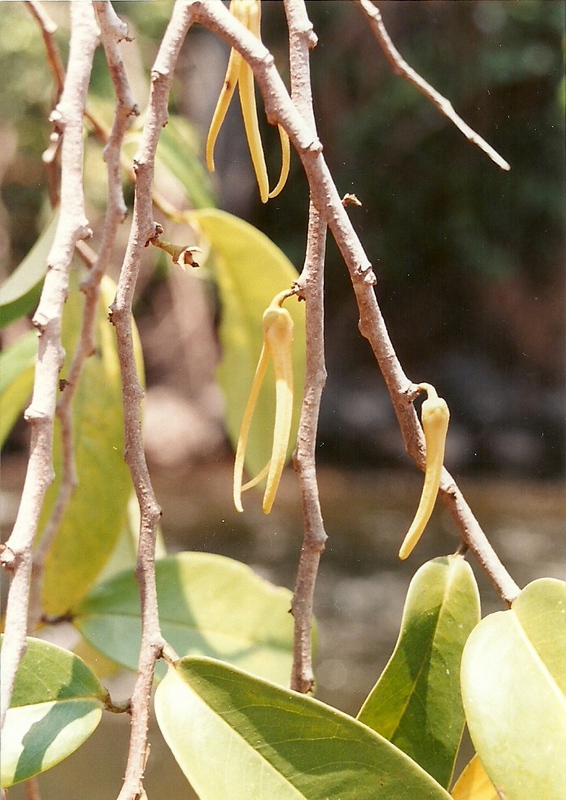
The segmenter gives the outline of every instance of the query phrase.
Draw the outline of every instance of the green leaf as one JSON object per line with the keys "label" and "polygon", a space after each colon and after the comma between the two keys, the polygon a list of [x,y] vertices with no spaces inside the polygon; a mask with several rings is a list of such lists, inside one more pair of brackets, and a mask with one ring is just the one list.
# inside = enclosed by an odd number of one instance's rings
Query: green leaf
{"label": "green leaf", "polygon": [[[221,306],[220,335],[222,347],[222,359],[217,376],[226,399],[226,425],[230,440],[235,449],[241,423],[263,342],[262,314],[277,293],[292,286],[298,275],[294,267],[281,250],[262,233],[247,223],[223,211],[208,209],[192,212],[186,216],[191,223],[197,225],[213,248],[213,257],[209,262],[219,291]],[[275,401],[274,378],[269,370],[254,415],[246,456],[246,467],[252,478],[261,471],[271,456]],[[305,338],[304,305],[291,298],[284,304],[294,320],[293,362],[294,366],[294,412],[288,457],[294,448],[302,399],[305,365]]]}
{"label": "green leaf", "polygon": [[478,754],[486,771],[497,790],[508,800],[531,800],[538,797],[547,800],[565,800],[564,757],[566,750],[566,583],[546,577],[529,584],[513,603],[510,610],[496,613],[485,618],[472,633],[464,650],[461,673],[463,698],[469,730]]}
{"label": "green leaf", "polygon": [[38,346],[36,331],[29,331],[0,353],[0,447],[3,445],[14,424],[30,398],[33,387],[35,364]]}
{"label": "green leaf", "polygon": [[464,726],[464,715],[460,691],[460,661],[466,640],[479,620],[479,594],[472,571],[463,557],[457,555],[431,560],[419,569],[411,582],[406,599],[399,638],[394,651],[383,673],[361,709],[358,719],[384,736],[409,755],[445,787],[449,785]]}
{"label": "green leaf", "polygon": [[[222,556],[204,553],[180,553],[155,563],[160,622],[163,635],[179,655],[198,654],[212,656],[284,685],[288,685],[292,662],[293,622],[289,612],[292,594],[286,589],[273,586],[259,577],[246,565]],[[139,588],[131,571],[117,576],[95,587],[78,608],[74,623],[88,642],[107,656],[129,669],[136,669],[140,644]]]}
{"label": "green leaf", "polygon": [[[95,333],[96,349],[85,363],[73,402],[73,414],[76,464],[79,484],[72,496],[55,539],[47,555],[43,589],[43,609],[49,615],[64,614],[74,607],[86,593],[107,562],[126,523],[131,484],[129,472],[123,458],[123,420],[121,382],[114,330],[108,320],[108,307],[114,298],[115,284],[106,276],[102,281]],[[76,277],[65,306],[63,325],[63,343],[68,357],[60,377],[65,377],[79,333],[84,297],[77,287]],[[57,480],[49,489],[41,521],[44,526],[52,509],[60,482],[61,452],[59,428],[57,423],[54,453]]]}
{"label": "green leaf", "polygon": [[29,638],[27,651],[22,660],[17,675],[11,705],[7,713],[2,739],[1,786],[5,788],[43,772],[61,761],[77,749],[93,732],[100,721],[107,694],[106,690],[80,658],[64,649],[38,639]]}
{"label": "green leaf", "polygon": [[31,311],[35,308],[38,302],[41,290],[41,286],[47,267],[47,259],[55,236],[59,215],[55,214],[50,222],[45,228],[36,243],[24,259],[0,288],[0,329]]}
{"label": "green leaf", "polygon": [[209,659],[185,658],[172,667],[156,690],[155,707],[159,726],[181,768],[202,800],[264,800],[271,797],[280,800],[304,798],[311,800],[367,798],[389,800],[446,800],[450,796],[414,762],[389,742],[356,720],[310,697],[286,690]]}

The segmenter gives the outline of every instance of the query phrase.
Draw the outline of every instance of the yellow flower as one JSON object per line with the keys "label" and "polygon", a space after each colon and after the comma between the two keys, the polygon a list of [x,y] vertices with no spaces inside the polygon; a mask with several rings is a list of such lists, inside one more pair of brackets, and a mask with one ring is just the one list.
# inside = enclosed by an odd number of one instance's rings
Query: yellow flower
{"label": "yellow flower", "polygon": [[[278,195],[284,187],[289,173],[290,153],[289,139],[284,129],[278,126],[281,141],[282,159],[280,178],[274,189],[270,193],[267,171],[259,129],[252,68],[237,50],[232,49],[230,55],[225,79],[211,123],[206,144],[206,162],[210,171],[214,173],[214,151],[215,143],[237,84],[238,86],[244,124],[252,161],[262,202]],[[261,7],[261,0],[231,0],[230,9],[234,15],[256,38],[261,39],[260,27]]]}
{"label": "yellow flower", "polygon": [[[263,510],[267,515],[271,511],[285,463],[290,435],[293,407],[293,372],[292,357],[293,321],[288,311],[282,307],[282,303],[294,293],[291,289],[280,293],[273,299],[263,315],[263,344],[247,404],[244,413],[237,445],[234,470],[233,494],[235,507],[239,512],[243,511],[241,496],[242,492],[256,485],[267,475],[267,481],[263,501]],[[270,356],[272,360],[276,386],[276,404],[272,451],[270,460],[257,476],[242,486],[243,469],[248,437],[253,415],[266,372]]]}
{"label": "yellow flower", "polygon": [[421,416],[426,448],[425,478],[420,502],[414,519],[399,551],[399,559],[406,559],[415,547],[423,532],[433,511],[439,487],[444,458],[445,445],[450,415],[446,401],[438,396],[434,387],[426,383],[418,384],[418,389],[427,391],[427,398],[422,405]]}

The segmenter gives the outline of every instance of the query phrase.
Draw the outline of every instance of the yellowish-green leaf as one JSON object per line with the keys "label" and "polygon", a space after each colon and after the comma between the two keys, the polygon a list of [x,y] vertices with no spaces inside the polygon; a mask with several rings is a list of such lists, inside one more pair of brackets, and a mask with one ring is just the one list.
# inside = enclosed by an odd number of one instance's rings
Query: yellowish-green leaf
{"label": "yellowish-green leaf", "polygon": [[[72,497],[47,558],[43,590],[43,606],[46,613],[53,615],[63,614],[72,609],[86,593],[107,562],[126,523],[131,484],[129,473],[123,458],[123,421],[121,383],[114,330],[108,320],[108,308],[114,298],[115,284],[106,276],[102,283],[96,323],[96,350],[86,361],[74,398],[73,413],[76,464],[79,484]],[[75,281],[65,307],[63,325],[63,342],[67,353],[66,364],[61,374],[64,379],[78,337],[84,299]],[[59,428],[57,424],[54,457],[58,479],[49,490],[42,519],[44,525],[52,508],[60,481],[61,457]]]}
{"label": "yellowish-green leaf", "polygon": [[211,659],[185,658],[171,668],[156,690],[155,707],[159,726],[176,759],[201,800],[268,800],[359,800],[448,800],[448,793],[405,754],[381,736],[352,718],[310,697],[286,690]]}
{"label": "yellowish-green leaf", "polygon": [[55,214],[33,247],[24,259],[3,284],[0,288],[0,329],[33,310],[37,304],[40,295],[41,285],[47,269],[47,258],[55,236],[59,215]]}
{"label": "yellowish-green leaf", "polygon": [[[187,218],[195,227],[199,227],[212,248],[212,253],[206,264],[211,268],[217,285],[221,303],[220,336],[222,347],[222,359],[218,372],[218,378],[226,399],[226,424],[229,437],[235,449],[243,416],[263,342],[262,316],[265,310],[278,293],[291,286],[297,278],[297,271],[281,250],[262,233],[247,223],[225,212],[213,209],[206,209],[188,213]],[[273,375],[270,368],[256,407],[246,454],[246,467],[251,477],[258,475],[271,456],[275,405],[275,387]],[[288,458],[295,446],[304,380],[305,362],[305,329],[303,305],[291,297],[284,305],[294,320],[293,366],[294,380],[294,409]]]}
{"label": "yellowish-green leaf", "polygon": [[564,757],[566,750],[566,583],[547,578],[535,581],[527,586],[513,603],[510,610],[493,614],[485,618],[471,634],[464,650],[461,674],[463,700],[470,734],[479,757],[494,786],[506,800],[565,800]]}
{"label": "yellowish-green leaf", "polygon": [[475,754],[462,773],[452,789],[451,794],[453,800],[500,800],[500,795],[496,792],[495,788],[487,775],[477,754]]}
{"label": "yellowish-green leaf", "polygon": [[38,639],[29,638],[27,651],[17,673],[11,705],[7,713],[5,727],[2,734],[1,769],[1,786],[5,788],[30,778],[57,764],[77,749],[93,732],[100,721],[107,693],[94,675],[80,658],[64,649]]}
{"label": "yellowish-green leaf", "polygon": [[18,339],[0,354],[0,446],[3,445],[14,424],[23,410],[31,395],[33,386],[35,363],[37,355],[37,335],[36,331],[30,331]]}
{"label": "yellowish-green leaf", "polygon": [[[244,564],[219,555],[204,553],[179,553],[156,563],[156,579],[161,629],[165,638],[179,655],[200,654],[218,658],[283,685],[288,685],[292,666],[293,620],[289,612],[292,594],[289,590],[269,584]],[[131,570],[97,585],[78,607],[74,623],[86,640],[94,647],[118,663],[130,669],[136,670],[141,639],[139,588]],[[165,670],[162,664],[158,673],[163,675]]]}
{"label": "yellowish-green leaf", "polygon": [[449,786],[464,726],[464,717],[460,689],[460,663],[465,642],[480,618],[478,589],[471,569],[463,557],[457,555],[433,559],[419,569],[411,582],[406,599],[399,638],[392,656],[379,680],[362,707],[358,719],[384,736],[409,755],[445,787]]}

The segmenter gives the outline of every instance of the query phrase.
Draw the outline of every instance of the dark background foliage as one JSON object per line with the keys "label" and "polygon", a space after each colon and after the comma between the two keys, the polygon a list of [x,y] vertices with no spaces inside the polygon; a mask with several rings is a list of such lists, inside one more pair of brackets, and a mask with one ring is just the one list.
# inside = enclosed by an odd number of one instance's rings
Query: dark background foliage
{"label": "dark background foliage", "polygon": [[[377,293],[395,346],[411,380],[434,382],[452,407],[450,462],[458,471],[492,470],[535,477],[555,475],[564,469],[565,348],[564,243],[564,3],[545,0],[465,0],[461,2],[390,2],[381,4],[384,20],[399,51],[512,165],[511,173],[502,172],[460,134],[415,88],[393,74],[354,1],[309,2],[307,7],[320,41],[311,58],[318,131],[340,193],[354,192],[364,205],[349,212],[378,275]],[[356,310],[346,270],[334,245],[328,244],[327,315],[329,378],[321,422],[320,455],[351,464],[398,463],[403,455],[390,406],[367,344],[358,335]],[[32,25],[0,25],[0,68],[11,80],[2,87],[5,174],[1,192],[10,244],[3,247],[7,262],[18,263],[40,227],[46,187],[40,157],[50,130],[45,118],[51,84],[45,68],[42,42]],[[275,240],[300,269],[304,250],[308,193],[297,157],[293,161],[291,178],[283,194],[265,206],[259,204],[242,136],[236,102],[228,126],[220,135],[217,182],[220,206],[246,217]],[[185,45],[173,107],[189,113],[205,134],[216,94],[222,80],[226,50],[195,29]],[[172,3],[116,3],[117,10],[131,20],[146,69],[150,65]],[[263,36],[285,75],[287,59],[282,2],[263,2]],[[278,138],[266,123],[263,135],[273,176],[278,169]],[[102,55],[94,75],[94,89],[104,96],[108,81]],[[149,379],[159,383],[163,361]],[[152,314],[152,302],[139,306],[145,314]]]}

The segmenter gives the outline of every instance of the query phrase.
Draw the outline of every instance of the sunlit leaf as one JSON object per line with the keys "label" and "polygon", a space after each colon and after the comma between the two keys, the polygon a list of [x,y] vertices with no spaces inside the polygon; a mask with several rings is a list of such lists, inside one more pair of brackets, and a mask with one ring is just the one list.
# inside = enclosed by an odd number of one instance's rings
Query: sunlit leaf
{"label": "sunlit leaf", "polygon": [[[269,584],[245,565],[222,556],[204,553],[180,553],[156,563],[156,576],[161,628],[165,638],[179,655],[195,654],[212,656],[284,685],[288,685],[292,662],[293,622],[290,613],[291,591]],[[131,571],[117,576],[95,587],[78,608],[74,623],[90,644],[113,660],[130,669],[136,669],[140,644],[139,587]]]}
{"label": "sunlit leaf", "polygon": [[477,752],[488,775],[496,788],[506,800],[530,800],[537,798],[548,800],[565,800],[564,757],[566,750],[566,583],[546,577],[529,584],[513,603],[511,610],[495,613],[485,618],[472,633],[465,647],[462,663],[462,692],[469,730]]}
{"label": "sunlit leaf", "polygon": [[201,800],[263,800],[267,798],[320,800],[324,798],[347,800],[366,798],[389,800],[446,800],[450,796],[413,761],[389,742],[356,720],[310,697],[286,690],[210,659],[185,658],[172,667],[156,690],[155,705],[159,726],[176,759]]}
{"label": "sunlit leaf", "polygon": [[27,651],[19,667],[10,708],[7,713],[5,727],[2,733],[1,770],[1,786],[8,787],[45,771],[70,755],[91,735],[100,721],[107,692],[80,658],[64,649],[38,639],[29,638]]}
{"label": "sunlit leaf", "polygon": [[[291,286],[297,278],[297,271],[281,250],[262,233],[247,223],[223,211],[208,209],[192,212],[188,217],[192,223],[196,223],[212,247],[213,253],[207,264],[212,269],[217,285],[221,302],[220,335],[222,347],[222,359],[218,372],[218,378],[226,399],[226,426],[231,441],[235,449],[244,411],[263,342],[262,319],[263,313],[276,294]],[[274,379],[268,374],[256,408],[246,454],[246,466],[251,476],[257,475],[266,464],[271,455],[275,402]],[[305,357],[304,307],[293,298],[284,303],[294,322],[294,337],[293,354],[295,398],[289,457],[295,445],[304,379]]]}
{"label": "sunlit leaf", "polygon": [[500,800],[500,796],[496,791],[492,783],[486,773],[477,754],[475,754],[462,773],[453,787],[451,793],[453,800]]}
{"label": "sunlit leaf", "polygon": [[36,243],[24,259],[0,288],[0,329],[33,310],[38,302],[41,289],[41,285],[47,269],[47,258],[53,242],[58,222],[58,214],[56,214],[45,228]]}
{"label": "sunlit leaf", "polygon": [[479,620],[479,596],[473,573],[461,555],[435,559],[423,565],[414,576],[407,594],[399,638],[392,656],[383,673],[361,709],[358,719],[380,733],[413,758],[445,787],[449,785],[464,726],[464,715],[460,691],[460,664],[463,648],[468,636]]}
{"label": "sunlit leaf", "polygon": [[31,395],[33,385],[35,364],[38,346],[36,331],[29,331],[0,353],[0,446],[3,445],[14,424],[25,407]]}
{"label": "sunlit leaf", "polygon": [[[83,597],[107,562],[126,523],[128,502],[131,490],[130,476],[123,457],[123,421],[121,383],[114,331],[108,320],[108,308],[114,298],[115,284],[106,276],[102,282],[96,327],[96,351],[86,360],[74,400],[73,413],[77,471],[79,483],[71,499],[60,527],[47,557],[43,591],[43,605],[46,613],[53,615],[66,613]],[[79,330],[84,297],[75,284],[65,305],[63,325],[63,341],[67,354],[66,365],[60,376],[65,378]],[[42,519],[44,525],[52,508],[60,480],[61,458],[58,424],[56,430],[55,460],[57,479],[49,491]]]}

